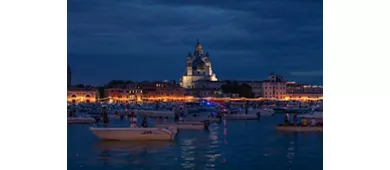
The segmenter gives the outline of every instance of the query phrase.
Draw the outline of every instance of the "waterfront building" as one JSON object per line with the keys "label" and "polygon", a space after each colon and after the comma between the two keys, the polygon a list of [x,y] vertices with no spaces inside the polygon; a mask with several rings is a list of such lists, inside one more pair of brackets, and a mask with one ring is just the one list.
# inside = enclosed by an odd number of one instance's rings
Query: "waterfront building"
{"label": "waterfront building", "polygon": [[218,81],[215,73],[213,73],[209,54],[208,53],[204,53],[202,46],[198,40],[193,53],[190,52],[187,57],[186,62],[185,72],[180,81],[180,85],[184,88],[195,88],[194,86],[194,82],[202,80],[214,81]]}
{"label": "waterfront building", "polygon": [[221,88],[192,88],[190,89],[186,89],[185,91],[185,95],[187,96],[191,96],[200,98],[211,97],[217,97],[221,95],[222,93],[220,89]]}
{"label": "waterfront building", "polygon": [[314,85],[301,84],[297,84],[294,82],[288,82],[286,85],[286,90],[287,94],[286,97],[287,99],[302,100],[315,100],[322,99],[323,97],[323,88],[322,86]]}
{"label": "waterfront building", "polygon": [[275,73],[270,73],[268,77],[268,80],[263,81],[262,84],[262,97],[269,99],[285,99],[286,93],[286,83],[283,78],[282,76],[274,74]]}
{"label": "waterfront building", "polygon": [[139,84],[140,87],[142,91],[142,100],[160,100],[164,101],[175,100],[182,98],[185,98],[184,91],[184,87],[183,89],[180,85],[173,83],[160,81],[156,81],[158,82],[144,83]]}
{"label": "waterfront building", "polygon": [[110,103],[113,102],[118,103],[123,102],[127,102],[130,100],[130,96],[129,91],[127,88],[127,84],[122,84],[109,88],[105,89],[104,91],[105,97]]}
{"label": "waterfront building", "polygon": [[77,103],[81,102],[92,103],[96,102],[96,99],[98,95],[98,93],[97,89],[90,87],[68,87],[67,92],[67,102],[70,103]]}
{"label": "waterfront building", "polygon": [[140,85],[136,83],[130,83],[126,85],[126,89],[128,92],[130,102],[131,101],[138,101],[136,102],[142,101],[142,89]]}

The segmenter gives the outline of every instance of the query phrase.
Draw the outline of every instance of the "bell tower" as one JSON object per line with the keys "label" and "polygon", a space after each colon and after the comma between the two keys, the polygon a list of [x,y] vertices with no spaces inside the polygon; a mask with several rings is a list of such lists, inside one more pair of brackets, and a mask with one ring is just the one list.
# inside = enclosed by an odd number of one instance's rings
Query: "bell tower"
{"label": "bell tower", "polygon": [[189,53],[187,57],[186,64],[186,75],[191,76],[193,72],[192,65],[193,61],[192,58],[193,58],[190,52]]}

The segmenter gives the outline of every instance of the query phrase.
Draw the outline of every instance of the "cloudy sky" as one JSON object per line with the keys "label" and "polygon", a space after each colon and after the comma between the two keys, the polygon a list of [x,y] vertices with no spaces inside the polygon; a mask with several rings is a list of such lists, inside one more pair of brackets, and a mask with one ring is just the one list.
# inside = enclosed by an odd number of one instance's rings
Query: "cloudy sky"
{"label": "cloudy sky", "polygon": [[256,80],[264,80],[271,71],[282,75],[288,80],[294,80],[301,83],[322,84],[323,59],[322,54],[322,0],[155,0],[68,0],[68,64],[71,68],[73,84],[83,84],[100,85],[114,79],[131,80],[179,80],[185,69],[185,60],[188,52],[193,52],[196,40],[199,39],[205,51],[209,53],[214,71],[219,79]]}

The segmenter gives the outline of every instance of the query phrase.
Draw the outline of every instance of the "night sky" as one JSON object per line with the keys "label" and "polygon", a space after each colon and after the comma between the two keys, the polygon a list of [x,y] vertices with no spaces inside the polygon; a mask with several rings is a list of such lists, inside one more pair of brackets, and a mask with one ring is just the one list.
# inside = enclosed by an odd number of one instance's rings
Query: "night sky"
{"label": "night sky", "polygon": [[218,79],[255,80],[264,80],[271,71],[283,76],[288,80],[293,80],[299,83],[322,84],[323,57],[322,19],[322,0],[185,0],[68,0],[68,63],[72,71],[72,84],[102,85],[113,79],[138,81],[145,80],[179,80],[185,69],[185,63],[188,52],[193,52],[197,39],[199,39],[205,52],[209,52],[213,70],[216,74]]}

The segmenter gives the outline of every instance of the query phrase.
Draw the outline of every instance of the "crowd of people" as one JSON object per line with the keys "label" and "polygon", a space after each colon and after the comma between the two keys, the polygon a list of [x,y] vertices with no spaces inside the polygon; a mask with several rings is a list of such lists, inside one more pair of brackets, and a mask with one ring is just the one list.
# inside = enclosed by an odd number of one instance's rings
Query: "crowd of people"
{"label": "crowd of people", "polygon": [[290,116],[287,112],[284,117],[284,125],[287,126],[305,126],[303,127],[312,126],[322,126],[323,124],[322,120],[318,120],[315,118],[298,117],[298,114],[293,114],[293,116],[292,120],[290,120]]}

